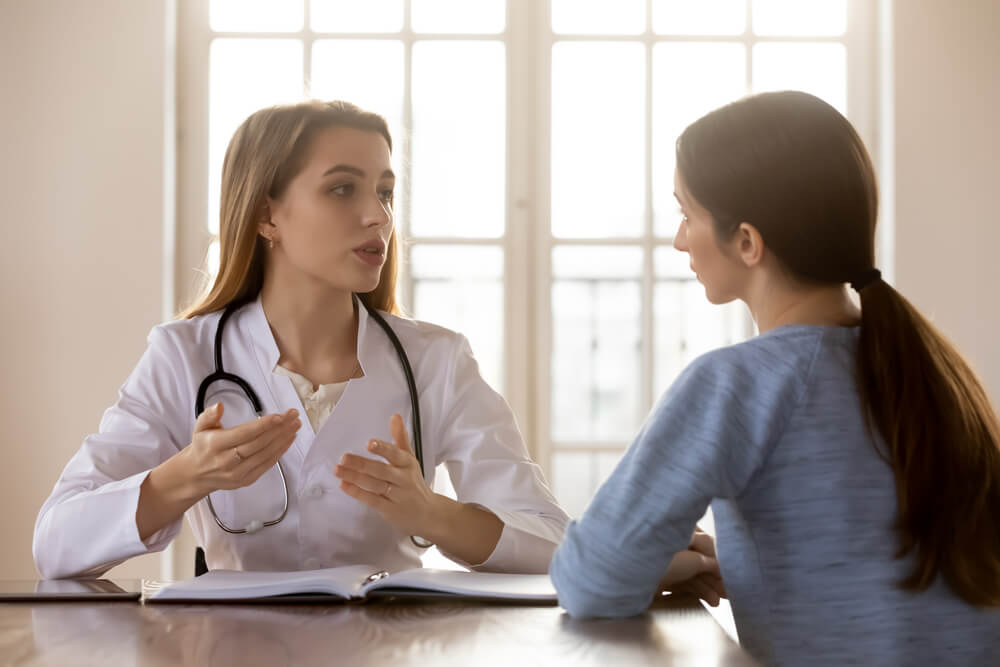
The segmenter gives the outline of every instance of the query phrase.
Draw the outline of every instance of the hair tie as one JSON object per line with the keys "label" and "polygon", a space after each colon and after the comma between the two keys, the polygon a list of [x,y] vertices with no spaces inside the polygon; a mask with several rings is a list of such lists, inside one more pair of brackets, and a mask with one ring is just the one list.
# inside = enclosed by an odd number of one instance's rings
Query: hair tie
{"label": "hair tie", "polygon": [[875,282],[881,280],[881,273],[877,268],[873,268],[865,272],[855,279],[850,281],[851,288],[860,293],[863,289]]}

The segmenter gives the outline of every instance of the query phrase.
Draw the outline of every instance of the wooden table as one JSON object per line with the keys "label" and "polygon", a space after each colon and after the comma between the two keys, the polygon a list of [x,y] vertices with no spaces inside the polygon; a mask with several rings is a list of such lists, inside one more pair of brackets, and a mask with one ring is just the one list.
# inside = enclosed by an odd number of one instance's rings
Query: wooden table
{"label": "wooden table", "polygon": [[629,619],[585,620],[571,618],[558,607],[392,600],[362,604],[310,605],[158,605],[123,602],[19,603],[0,604],[0,665],[139,665],[146,667],[185,665],[234,665],[238,667],[293,665],[500,665],[508,667],[535,665],[657,665],[740,666],[757,664],[723,632],[714,619],[693,599],[674,595],[657,601],[646,614]]}

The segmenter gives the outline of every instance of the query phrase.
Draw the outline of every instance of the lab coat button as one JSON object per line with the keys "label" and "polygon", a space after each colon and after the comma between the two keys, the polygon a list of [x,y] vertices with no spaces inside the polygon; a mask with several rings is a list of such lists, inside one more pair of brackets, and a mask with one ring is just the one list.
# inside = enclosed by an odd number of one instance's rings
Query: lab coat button
{"label": "lab coat button", "polygon": [[319,559],[311,557],[304,560],[303,565],[304,569],[308,570],[312,570],[319,569],[320,565]]}

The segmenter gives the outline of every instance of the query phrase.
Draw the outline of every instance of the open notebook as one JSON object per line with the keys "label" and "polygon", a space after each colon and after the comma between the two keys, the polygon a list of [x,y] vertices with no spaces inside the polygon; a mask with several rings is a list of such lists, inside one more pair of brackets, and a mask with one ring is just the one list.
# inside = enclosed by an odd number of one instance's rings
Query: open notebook
{"label": "open notebook", "polygon": [[487,600],[505,600],[556,604],[557,596],[548,575],[499,574],[416,568],[391,574],[374,566],[353,565],[319,570],[288,572],[251,572],[224,570],[214,570],[195,578],[168,584],[145,582],[143,599],[149,602],[174,601],[273,601],[310,599],[319,600],[356,600],[387,596]]}

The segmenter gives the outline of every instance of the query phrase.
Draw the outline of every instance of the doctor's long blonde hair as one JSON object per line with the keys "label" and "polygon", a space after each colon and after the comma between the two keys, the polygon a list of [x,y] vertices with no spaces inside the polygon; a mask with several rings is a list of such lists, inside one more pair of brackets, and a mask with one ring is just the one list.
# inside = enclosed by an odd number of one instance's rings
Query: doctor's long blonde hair
{"label": "doctor's long blonde hair", "polygon": [[[223,163],[220,197],[220,266],[213,284],[177,317],[183,319],[218,311],[233,303],[245,303],[256,298],[262,287],[266,268],[267,254],[258,226],[267,196],[277,199],[302,168],[312,138],[321,130],[333,127],[344,127],[380,133],[392,149],[392,141],[385,118],[343,101],[309,101],[296,104],[276,106],[259,110],[248,117],[235,132],[228,146]],[[378,285],[372,292],[358,295],[365,304],[386,312],[399,313],[395,296],[398,267],[398,244],[395,232],[389,242],[386,259]]]}

